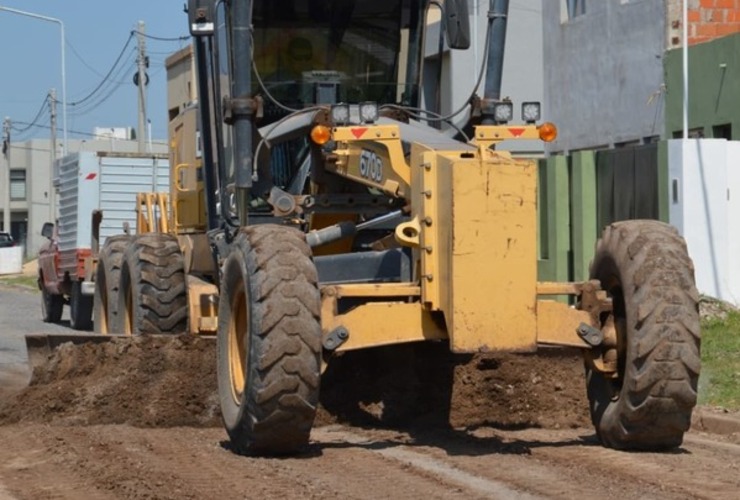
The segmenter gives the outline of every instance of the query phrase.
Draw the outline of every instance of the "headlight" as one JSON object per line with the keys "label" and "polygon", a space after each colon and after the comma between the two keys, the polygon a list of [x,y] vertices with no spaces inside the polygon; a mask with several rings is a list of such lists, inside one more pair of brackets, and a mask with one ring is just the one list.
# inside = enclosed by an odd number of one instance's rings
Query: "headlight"
{"label": "headlight", "polygon": [[339,125],[343,125],[349,123],[350,113],[350,109],[348,104],[338,104],[331,107],[331,117],[334,124]]}
{"label": "headlight", "polygon": [[524,102],[522,105],[522,118],[525,122],[529,123],[533,123],[540,120],[541,116],[541,104],[538,102]]}
{"label": "headlight", "polygon": [[373,123],[377,121],[379,117],[379,112],[377,103],[373,102],[364,102],[359,105],[359,109],[361,122],[366,123]]}
{"label": "headlight", "polygon": [[502,102],[498,102],[494,103],[493,108],[493,112],[494,118],[497,123],[507,123],[513,119],[513,103],[506,101]]}

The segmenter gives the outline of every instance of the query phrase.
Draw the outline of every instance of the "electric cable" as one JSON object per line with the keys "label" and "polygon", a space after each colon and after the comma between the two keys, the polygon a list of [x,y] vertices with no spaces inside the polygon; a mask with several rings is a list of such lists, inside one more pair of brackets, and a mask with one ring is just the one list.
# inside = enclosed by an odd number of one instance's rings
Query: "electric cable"
{"label": "electric cable", "polygon": [[74,107],[79,105],[87,101],[93,97],[108,80],[118,65],[126,50],[131,42],[133,38],[133,32],[131,32],[127,40],[115,61],[113,65],[100,83],[89,93],[84,97],[76,101],[66,104],[69,106]]}
{"label": "electric cable", "polygon": [[191,38],[189,35],[185,36],[175,37],[163,37],[155,36],[140,32],[137,30],[135,30],[130,33],[139,35],[152,40],[170,42],[185,41]]}
{"label": "electric cable", "polygon": [[[15,122],[11,122],[11,129],[20,134],[25,132],[35,126],[41,117],[46,107],[49,100],[48,94],[44,99],[38,111],[35,116],[31,122],[21,122],[23,121]],[[26,124],[26,126],[22,128],[15,127],[15,123]]]}
{"label": "electric cable", "polygon": [[[75,130],[68,130],[68,132],[73,134],[91,137],[97,137],[97,134]],[[37,128],[47,129],[51,129],[51,126],[47,125],[39,124],[32,124],[28,122],[14,122],[23,125],[28,125]],[[163,145],[168,145],[168,142],[164,141],[152,141],[152,144]],[[137,141],[137,139],[116,139],[120,141],[125,141],[132,142]]]}

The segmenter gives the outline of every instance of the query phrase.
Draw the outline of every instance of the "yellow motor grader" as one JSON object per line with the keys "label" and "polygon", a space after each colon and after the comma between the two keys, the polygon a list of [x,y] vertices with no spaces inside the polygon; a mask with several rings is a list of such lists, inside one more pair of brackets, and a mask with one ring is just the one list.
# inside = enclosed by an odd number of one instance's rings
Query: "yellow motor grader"
{"label": "yellow motor grader", "polygon": [[[297,452],[307,443],[318,403],[321,373],[334,356],[346,351],[419,341],[447,342],[452,352],[533,352],[541,345],[582,348],[591,416],[603,445],[623,449],[665,449],[680,446],[695,404],[700,363],[698,297],[686,244],[672,227],[656,221],[624,221],[608,226],[597,244],[589,282],[539,282],[537,276],[537,164],[495,148],[501,141],[520,138],[552,141],[556,126],[540,122],[539,103],[523,103],[521,125],[513,125],[514,104],[500,96],[508,1],[491,0],[484,72],[454,77],[471,81],[471,97],[459,111],[442,117],[438,103],[422,105],[422,65],[429,14],[439,12],[441,33],[451,51],[470,48],[467,0],[284,0],[189,0],[188,20],[193,42],[199,102],[172,119],[172,189],[169,195],[141,195],[138,234],[109,239],[99,253],[95,315],[97,331],[131,334],[217,334],[219,395],[224,424],[235,450],[246,453],[280,454]],[[485,94],[479,98],[473,91],[484,81]]]}

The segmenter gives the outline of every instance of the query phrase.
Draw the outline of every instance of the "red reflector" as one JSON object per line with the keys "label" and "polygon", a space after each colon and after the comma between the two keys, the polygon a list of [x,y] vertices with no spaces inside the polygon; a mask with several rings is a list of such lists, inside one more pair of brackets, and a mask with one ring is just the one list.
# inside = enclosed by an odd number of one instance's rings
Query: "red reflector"
{"label": "red reflector", "polygon": [[95,179],[97,174],[95,173],[89,173],[85,178],[85,180],[91,180]]}
{"label": "red reflector", "polygon": [[350,130],[352,133],[357,139],[361,138],[368,129],[366,128],[354,128]]}
{"label": "red reflector", "polygon": [[515,137],[519,137],[520,136],[525,132],[525,128],[508,128],[509,132]]}

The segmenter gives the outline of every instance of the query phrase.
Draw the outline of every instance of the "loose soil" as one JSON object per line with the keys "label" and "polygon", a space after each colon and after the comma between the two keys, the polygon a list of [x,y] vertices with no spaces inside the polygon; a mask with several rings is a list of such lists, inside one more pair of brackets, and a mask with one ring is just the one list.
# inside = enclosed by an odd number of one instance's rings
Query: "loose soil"
{"label": "loose soil", "polygon": [[[363,425],[468,427],[486,425],[513,428],[532,426],[549,428],[576,427],[588,424],[582,364],[579,353],[571,350],[546,350],[536,355],[484,354],[465,356],[450,354],[446,343],[381,348],[345,354],[331,360],[322,380],[321,404],[315,424],[345,423]],[[0,423],[31,422],[59,422],[81,424],[126,424],[143,427],[221,426],[216,392],[215,341],[182,334],[172,338],[143,336],[130,339],[116,339],[102,344],[62,345],[50,357],[46,365],[36,368],[29,386],[0,405]]]}

